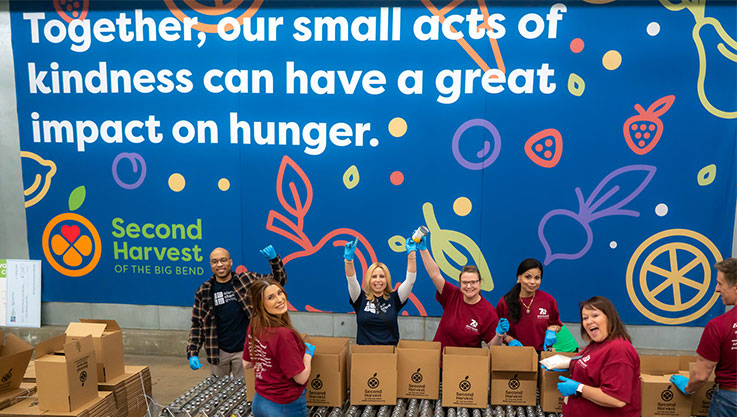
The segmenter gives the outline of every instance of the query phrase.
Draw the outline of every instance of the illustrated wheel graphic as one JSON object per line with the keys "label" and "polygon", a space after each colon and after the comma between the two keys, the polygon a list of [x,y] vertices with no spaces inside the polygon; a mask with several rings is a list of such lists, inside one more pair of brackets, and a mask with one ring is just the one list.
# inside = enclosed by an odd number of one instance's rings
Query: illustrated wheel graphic
{"label": "illustrated wheel graphic", "polygon": [[465,392],[471,389],[471,383],[467,380],[463,379],[459,384],[459,388],[460,390]]}
{"label": "illustrated wheel graphic", "polygon": [[373,377],[369,379],[367,383],[369,387],[369,388],[374,389],[378,387],[380,383],[378,379],[374,377]]}
{"label": "illustrated wheel graphic", "polygon": [[508,382],[509,389],[516,390],[520,387],[520,383],[519,380],[515,379],[513,379]]}
{"label": "illustrated wheel graphic", "polygon": [[323,385],[322,381],[319,379],[315,379],[311,382],[311,386],[313,389],[318,391],[322,389]]}
{"label": "illustrated wheel graphic", "polygon": [[[671,229],[656,234],[647,239],[635,250],[628,265],[626,279],[627,288],[631,301],[642,314],[654,321],[666,324],[680,324],[689,322],[705,314],[716,302],[719,295],[715,293],[697,311],[682,317],[665,317],[655,313],[643,304],[643,300],[656,310],[675,313],[684,311],[695,306],[707,297],[711,288],[712,275],[711,264],[722,260],[721,254],[713,243],[701,234],[685,229]],[[657,297],[672,294],[672,303],[665,302]],[[667,259],[667,268],[655,264],[657,259]],[[696,294],[687,299],[684,294],[684,289]],[[707,253],[703,252],[696,244],[707,249]],[[644,300],[639,299],[636,289],[638,289]],[[692,245],[689,240],[696,241]],[[639,272],[635,271],[639,264]]]}
{"label": "illustrated wheel graphic", "polygon": [[412,382],[418,384],[422,382],[423,378],[422,374],[416,372],[411,375],[411,378]]}
{"label": "illustrated wheel graphic", "polygon": [[666,390],[661,393],[661,399],[664,401],[671,401],[673,398],[673,392],[669,390]]}

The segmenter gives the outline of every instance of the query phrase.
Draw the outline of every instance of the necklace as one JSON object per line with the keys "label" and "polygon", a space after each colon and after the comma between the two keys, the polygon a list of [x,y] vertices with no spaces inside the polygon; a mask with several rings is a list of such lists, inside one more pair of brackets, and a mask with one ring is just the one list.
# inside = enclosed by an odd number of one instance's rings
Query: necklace
{"label": "necklace", "polygon": [[534,302],[535,294],[533,294],[532,299],[529,304],[530,305],[526,305],[523,301],[521,296],[520,299],[520,301],[522,305],[526,308],[526,313],[530,313],[530,308]]}

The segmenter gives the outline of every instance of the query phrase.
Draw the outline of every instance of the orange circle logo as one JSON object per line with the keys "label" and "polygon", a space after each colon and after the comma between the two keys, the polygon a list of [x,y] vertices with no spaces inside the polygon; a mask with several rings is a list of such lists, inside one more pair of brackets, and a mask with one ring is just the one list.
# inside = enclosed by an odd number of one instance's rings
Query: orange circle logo
{"label": "orange circle logo", "polygon": [[98,231],[90,221],[83,216],[73,213],[62,213],[53,218],[47,225],[42,235],[42,245],[45,256],[50,265],[61,274],[72,277],[82,276],[93,270],[97,265],[101,256],[101,241]]}
{"label": "orange circle logo", "polygon": [[[217,33],[217,23],[204,23],[198,21],[203,19],[212,21],[213,17],[224,16],[239,12],[245,7],[244,0],[226,0],[217,2],[214,6],[208,5],[203,2],[196,0],[185,0],[181,1],[171,0],[164,0],[167,7],[176,18],[182,22],[189,17],[193,18],[197,16],[198,22],[192,26],[195,30],[210,33]],[[263,2],[263,0],[253,0],[249,6],[239,15],[234,18],[242,25],[244,19],[252,17],[257,11]]]}

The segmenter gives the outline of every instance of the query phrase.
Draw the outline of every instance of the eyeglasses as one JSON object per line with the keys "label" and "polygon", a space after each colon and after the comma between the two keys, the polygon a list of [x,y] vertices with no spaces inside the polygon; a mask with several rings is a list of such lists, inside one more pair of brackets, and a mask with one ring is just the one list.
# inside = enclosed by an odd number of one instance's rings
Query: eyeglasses
{"label": "eyeglasses", "polygon": [[481,281],[477,279],[478,280],[464,281],[460,281],[460,286],[463,287],[471,286],[472,287],[476,285]]}
{"label": "eyeglasses", "polygon": [[211,259],[210,261],[212,265],[217,265],[221,263],[224,264],[225,264],[231,259],[228,257],[222,257],[224,258],[216,259]]}

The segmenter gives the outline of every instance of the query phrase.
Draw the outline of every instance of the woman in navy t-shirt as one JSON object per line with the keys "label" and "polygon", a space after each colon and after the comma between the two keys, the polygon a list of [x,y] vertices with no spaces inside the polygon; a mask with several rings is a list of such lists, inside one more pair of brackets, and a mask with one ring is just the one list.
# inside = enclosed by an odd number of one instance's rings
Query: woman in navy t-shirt
{"label": "woman in navy t-shirt", "polygon": [[345,271],[351,304],[356,312],[357,326],[357,332],[356,343],[360,345],[396,345],[399,340],[399,331],[397,318],[401,310],[407,302],[416,278],[416,243],[411,239],[407,239],[406,243],[407,257],[407,271],[405,280],[396,291],[392,291],[391,277],[388,268],[382,262],[376,262],[368,267],[364,278],[363,289],[359,286],[353,261],[358,240],[346,243],[344,251]]}

